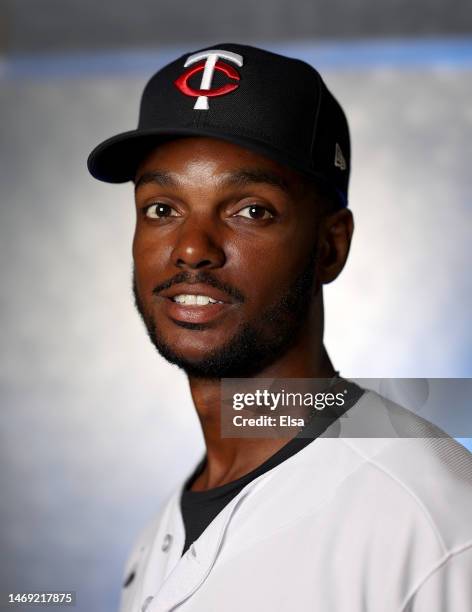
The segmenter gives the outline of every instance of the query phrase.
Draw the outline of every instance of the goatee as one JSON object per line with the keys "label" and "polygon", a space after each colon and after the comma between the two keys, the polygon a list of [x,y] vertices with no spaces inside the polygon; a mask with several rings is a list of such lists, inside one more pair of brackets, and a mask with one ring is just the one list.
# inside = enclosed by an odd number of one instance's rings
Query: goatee
{"label": "goatee", "polygon": [[[271,305],[253,321],[244,323],[229,341],[224,345],[211,351],[200,359],[189,359],[173,350],[172,346],[164,340],[154,318],[146,313],[137,289],[135,268],[133,270],[133,290],[135,305],[143,321],[150,339],[158,351],[165,359],[181,368],[191,377],[210,379],[251,377],[259,373],[286,353],[297,341],[309,314],[312,301],[318,289],[316,285],[316,271],[317,251],[316,244],[308,258],[305,266],[297,278],[276,303]],[[200,276],[191,277],[200,282],[210,281],[208,284],[220,284],[215,280],[211,281],[211,274],[203,270]],[[198,328],[193,327],[198,334]]]}

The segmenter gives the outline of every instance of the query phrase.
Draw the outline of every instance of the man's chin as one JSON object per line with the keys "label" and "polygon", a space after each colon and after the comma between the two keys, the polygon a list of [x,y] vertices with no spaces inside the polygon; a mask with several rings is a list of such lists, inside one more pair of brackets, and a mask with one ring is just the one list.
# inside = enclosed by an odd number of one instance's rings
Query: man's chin
{"label": "man's chin", "polygon": [[174,334],[173,338],[168,340],[167,335],[157,334],[154,329],[151,329],[149,335],[152,342],[162,357],[185,370],[188,364],[189,370],[194,367],[198,368],[200,364],[212,363],[214,366],[224,355],[228,355],[227,347],[231,345],[231,337],[227,342],[223,342],[218,338],[219,342],[214,341],[214,335],[210,329],[208,334],[203,333],[193,334],[186,334],[184,329],[181,333]]}
{"label": "man's chin", "polygon": [[157,332],[155,326],[151,324],[148,328],[149,337],[157,350],[166,360],[182,369],[189,377],[211,379],[250,377],[256,374],[272,361],[275,356],[273,352],[266,349],[263,342],[258,341],[258,335],[255,329],[249,326],[244,328],[227,341],[218,346],[212,343],[193,343],[190,347],[187,343],[180,345],[166,342],[162,335]]}
{"label": "man's chin", "polygon": [[222,363],[220,359],[216,355],[207,353],[185,352],[174,351],[168,347],[158,343],[154,343],[160,355],[169,362],[177,366],[185,372],[187,376],[195,378],[216,379],[227,377],[233,377],[235,371],[232,363]]}

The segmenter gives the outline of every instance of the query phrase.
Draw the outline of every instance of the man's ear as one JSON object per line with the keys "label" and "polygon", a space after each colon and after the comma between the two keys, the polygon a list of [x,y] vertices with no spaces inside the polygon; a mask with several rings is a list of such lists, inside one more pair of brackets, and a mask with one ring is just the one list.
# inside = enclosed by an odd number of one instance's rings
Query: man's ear
{"label": "man's ear", "polygon": [[349,252],[354,226],[353,216],[349,209],[344,208],[336,212],[328,215],[322,220],[319,237],[318,264],[318,275],[319,281],[323,284],[327,284],[335,280],[342,270],[346,262]]}

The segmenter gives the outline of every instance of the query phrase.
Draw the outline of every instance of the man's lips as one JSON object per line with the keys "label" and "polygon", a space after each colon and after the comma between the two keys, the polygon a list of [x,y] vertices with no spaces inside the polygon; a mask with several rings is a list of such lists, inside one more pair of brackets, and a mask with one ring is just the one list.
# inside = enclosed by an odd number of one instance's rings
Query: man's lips
{"label": "man's lips", "polygon": [[175,301],[175,298],[188,295],[191,296],[206,296],[212,300],[226,304],[230,304],[233,303],[233,299],[226,293],[216,288],[206,284],[177,284],[158,293],[159,296]]}
{"label": "man's lips", "polygon": [[236,302],[226,293],[206,284],[176,284],[169,288],[159,292],[158,296],[163,298],[163,304],[165,311],[170,318],[176,321],[200,324],[211,322],[223,313],[229,310]]}

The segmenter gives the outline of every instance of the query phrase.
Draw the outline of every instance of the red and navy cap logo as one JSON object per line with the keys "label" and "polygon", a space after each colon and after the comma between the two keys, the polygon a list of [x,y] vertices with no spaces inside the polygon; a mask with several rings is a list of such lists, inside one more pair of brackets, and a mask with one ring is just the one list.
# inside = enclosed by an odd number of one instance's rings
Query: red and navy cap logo
{"label": "red and navy cap logo", "polygon": [[[226,60],[235,64],[240,68],[243,64],[243,56],[229,51],[216,49],[196,53],[188,57],[184,65],[187,69],[179,78],[174,81],[175,86],[185,95],[197,98],[193,109],[204,110],[208,110],[209,106],[207,98],[212,97],[225,95],[237,89],[239,85],[240,75],[234,66],[221,60]],[[222,86],[212,89],[212,82],[215,70],[219,71],[228,77],[231,81]],[[195,89],[190,86],[188,82],[190,78],[199,72],[203,72],[200,87],[200,89]]]}

